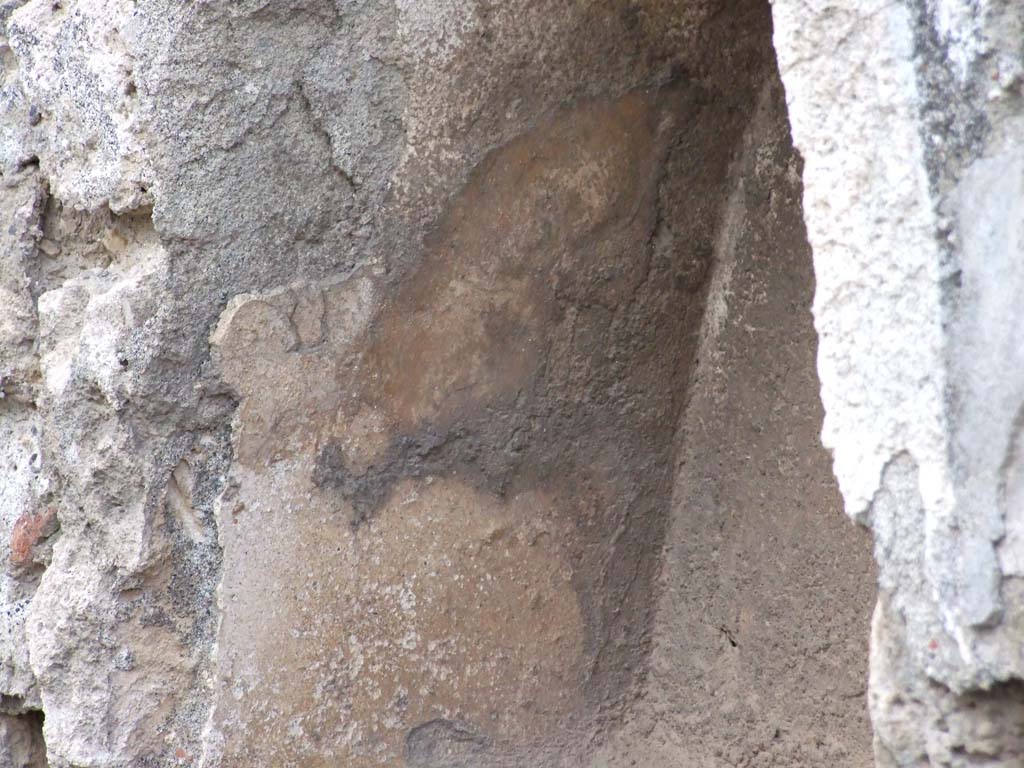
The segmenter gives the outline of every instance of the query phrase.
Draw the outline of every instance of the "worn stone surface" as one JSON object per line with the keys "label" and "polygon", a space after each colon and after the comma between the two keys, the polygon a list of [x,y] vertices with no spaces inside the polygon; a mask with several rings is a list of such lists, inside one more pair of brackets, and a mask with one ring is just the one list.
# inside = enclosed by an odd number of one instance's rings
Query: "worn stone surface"
{"label": "worn stone surface", "polygon": [[[681,213],[681,199],[663,199],[657,180],[684,105],[683,94],[655,90],[564,112],[489,156],[445,215],[419,268],[395,289],[370,272],[327,290],[317,286],[232,301],[213,338],[225,380],[242,395],[235,428],[238,491],[219,527],[226,556],[221,647],[244,647],[256,621],[272,638],[300,632],[291,651],[308,644],[308,672],[286,671],[287,689],[273,678],[284,651],[275,645],[223,669],[225,693],[218,695],[216,733],[231,740],[225,747],[228,762],[276,762],[298,755],[310,764],[341,759],[352,765],[396,762],[410,729],[437,718],[465,723],[485,741],[564,734],[580,724],[587,698],[597,710],[613,706],[639,666],[653,564],[645,543],[660,538],[658,506],[667,504],[672,436],[684,393],[672,383],[685,377],[701,312],[704,263],[656,246],[658,217]],[[300,581],[309,572],[320,574],[308,598],[317,629],[298,630],[293,596],[284,596],[280,621],[269,621],[261,589],[247,608],[244,594],[261,572],[278,581],[291,562]],[[273,719],[293,729],[297,742],[265,729],[266,741],[243,726],[261,720],[245,710],[272,706]],[[251,554],[267,531],[290,527],[297,539],[256,562]],[[349,652],[322,658],[331,637],[346,637]],[[239,716],[230,689],[247,688]],[[310,728],[324,735],[304,754]]]}
{"label": "worn stone surface", "polygon": [[862,585],[874,581],[866,536],[841,521],[841,501],[828,472],[828,456],[816,443],[821,417],[814,363],[815,342],[809,307],[813,291],[810,256],[799,211],[800,163],[789,142],[780,85],[767,82],[745,134],[715,248],[708,310],[704,318],[698,365],[680,429],[684,435],[664,551],[648,681],[642,701],[626,718],[626,726],[600,753],[599,766],[858,765],[871,764],[863,663],[868,638],[849,630],[867,624],[874,595]]}
{"label": "worn stone surface", "polygon": [[864,536],[841,518],[818,432],[809,250],[801,221],[799,160],[792,148],[771,41],[771,10],[765,2],[288,0],[176,4],[161,0],[17,0],[3,4],[2,247],[0,510],[0,744],[22,764],[73,767],[200,766],[867,765],[869,744],[862,691],[873,584]]}
{"label": "worn stone surface", "polygon": [[43,768],[47,765],[45,747],[42,736],[40,717],[39,712],[16,716],[6,714],[0,715],[0,745],[3,745],[3,751],[0,755],[0,765],[4,768]]}
{"label": "worn stone surface", "polygon": [[1016,765],[1021,759],[1022,610],[1018,551],[1022,535],[1018,483],[1022,390],[1019,321],[1023,255],[1021,251],[1021,8],[1017,3],[940,1],[932,3],[859,3],[836,7],[809,1],[775,3],[776,42],[796,143],[806,159],[804,206],[818,283],[815,305],[825,418],[824,437],[850,514],[873,529],[881,590],[873,633],[871,700],[878,762],[883,765]]}

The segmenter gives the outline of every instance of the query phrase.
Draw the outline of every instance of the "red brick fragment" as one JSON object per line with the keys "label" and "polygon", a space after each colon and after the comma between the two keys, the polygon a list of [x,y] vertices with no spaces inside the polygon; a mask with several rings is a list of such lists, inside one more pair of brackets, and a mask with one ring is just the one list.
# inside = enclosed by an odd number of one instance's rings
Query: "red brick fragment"
{"label": "red brick fragment", "polygon": [[10,559],[12,564],[16,566],[26,566],[32,563],[34,547],[42,540],[52,533],[56,519],[56,509],[52,506],[40,512],[27,512],[19,517],[13,527],[10,539],[11,554]]}

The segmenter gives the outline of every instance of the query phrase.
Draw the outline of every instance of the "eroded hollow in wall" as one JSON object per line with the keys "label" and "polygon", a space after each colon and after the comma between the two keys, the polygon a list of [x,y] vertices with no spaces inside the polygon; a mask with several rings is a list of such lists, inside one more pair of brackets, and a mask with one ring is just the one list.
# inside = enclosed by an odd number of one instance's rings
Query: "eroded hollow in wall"
{"label": "eroded hollow in wall", "polygon": [[[47,764],[45,744],[43,737],[43,714],[37,710],[29,710],[16,714],[0,713],[0,742],[4,747],[5,764],[18,768],[46,768]],[[8,702],[0,702],[1,706]]]}
{"label": "eroded hollow in wall", "polygon": [[[863,765],[868,750],[862,695],[871,577],[864,543],[845,525],[817,433],[820,421],[808,306],[813,282],[799,210],[799,164],[791,148],[771,49],[768,7],[752,3],[708,12],[697,37],[711,62],[700,72],[656,65],[637,87],[596,88],[534,116],[526,130],[484,153],[410,258],[368,264],[349,275],[233,298],[212,335],[216,368],[241,401],[235,423],[235,457],[219,516],[224,555],[216,699],[206,750],[214,765],[409,766],[746,764],[760,754],[812,764]],[[656,2],[631,22],[633,31],[658,25]]]}
{"label": "eroded hollow in wall", "polygon": [[[309,583],[305,603],[316,618],[311,654],[319,657],[332,636],[349,641],[338,650],[339,704],[352,709],[352,754],[425,754],[423,730],[405,744],[407,732],[439,719],[500,751],[520,742],[539,747],[619,708],[638,679],[648,640],[652,587],[672,484],[674,439],[699,338],[720,192],[701,181],[725,175],[731,147],[712,148],[693,134],[708,123],[681,118],[701,112],[699,88],[669,85],[561,110],[483,161],[430,240],[421,265],[393,285],[370,272],[330,287],[306,286],[239,303],[222,322],[218,342],[226,378],[242,387],[254,353],[276,373],[243,398],[237,466],[275,496],[283,483],[301,482],[314,503],[290,516],[289,527],[300,530],[294,567],[319,574],[334,596]],[[309,467],[280,481],[261,470],[290,462]],[[302,605],[288,604],[288,624],[306,625]],[[305,682],[286,670],[275,686]],[[252,498],[233,527],[256,514]],[[258,600],[247,632],[267,610]],[[687,147],[702,147],[702,164],[679,147]],[[254,350],[254,329],[271,330]],[[311,698],[301,694],[293,702],[304,712]],[[300,408],[288,405],[296,392],[303,393]]]}

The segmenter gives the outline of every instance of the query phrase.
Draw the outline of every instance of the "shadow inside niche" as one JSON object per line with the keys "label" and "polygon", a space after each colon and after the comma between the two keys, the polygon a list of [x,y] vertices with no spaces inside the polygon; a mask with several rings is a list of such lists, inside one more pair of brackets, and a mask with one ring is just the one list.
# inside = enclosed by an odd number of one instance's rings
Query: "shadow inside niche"
{"label": "shadow inside niche", "polygon": [[[703,30],[716,67],[695,78],[677,73],[649,87],[577,99],[536,118],[525,131],[485,155],[450,201],[415,262],[385,277],[365,270],[342,282],[286,289],[234,305],[216,334],[224,377],[242,395],[236,426],[237,499],[223,522],[226,603],[219,648],[249,648],[246,696],[232,696],[231,668],[223,669],[215,728],[225,733],[225,765],[326,762],[341,754],[351,765],[502,766],[737,764],[765,753],[781,764],[862,765],[871,751],[862,695],[873,579],[866,539],[845,521],[818,434],[821,419],[810,313],[813,277],[800,208],[799,159],[793,151],[771,46],[768,4],[722,6]],[[317,721],[316,741],[286,724]]]}
{"label": "shadow inside niche", "polygon": [[[44,716],[41,710],[25,710],[16,715],[0,714],[0,742],[5,750],[5,765],[10,765],[16,768],[45,768],[48,764],[43,733]],[[3,699],[19,699],[13,706],[17,709],[21,709],[22,702],[18,697],[4,696]],[[0,706],[8,709],[8,702],[0,701]]]}

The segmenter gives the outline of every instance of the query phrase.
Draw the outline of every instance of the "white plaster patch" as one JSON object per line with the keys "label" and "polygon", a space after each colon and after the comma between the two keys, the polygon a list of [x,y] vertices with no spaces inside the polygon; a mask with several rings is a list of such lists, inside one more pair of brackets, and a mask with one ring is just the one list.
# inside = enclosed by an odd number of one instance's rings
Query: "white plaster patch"
{"label": "white plaster patch", "polygon": [[99,0],[79,0],[62,7],[47,0],[31,0],[13,13],[9,25],[9,41],[19,60],[28,98],[49,116],[43,125],[47,139],[38,159],[51,184],[51,192],[72,206],[95,208],[107,202],[115,212],[139,206],[147,196],[139,188],[146,185],[151,175],[144,147],[144,131],[137,106],[138,87],[130,45],[136,14],[130,2]]}

